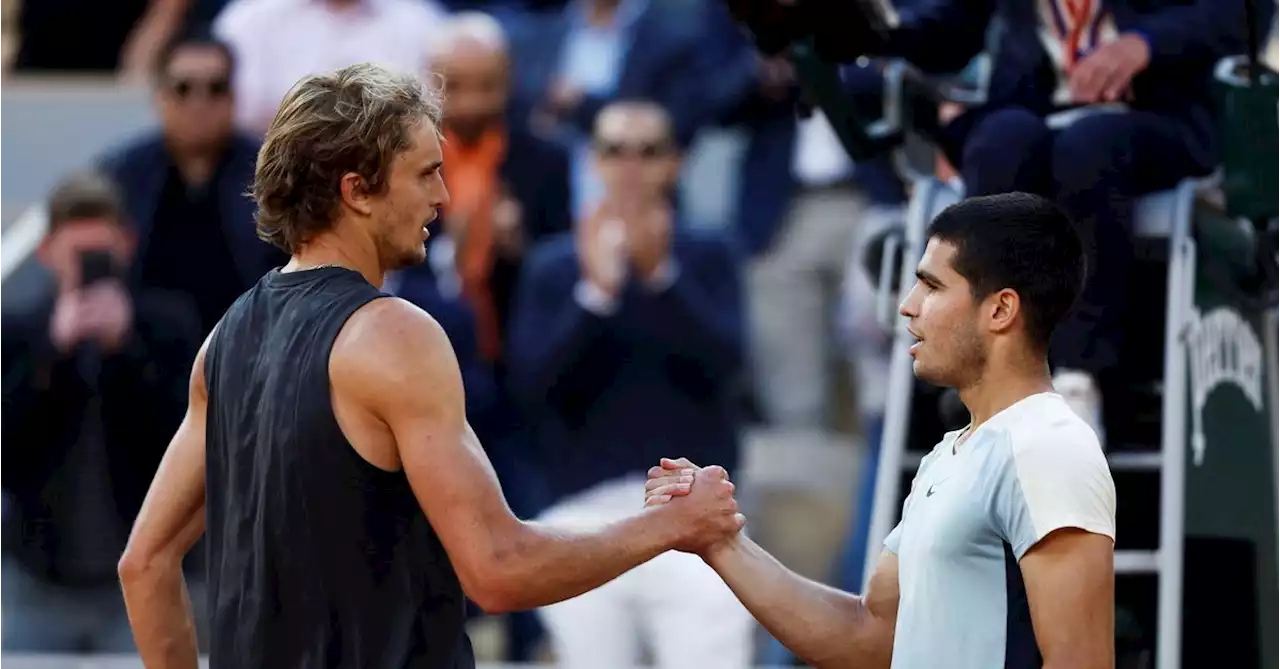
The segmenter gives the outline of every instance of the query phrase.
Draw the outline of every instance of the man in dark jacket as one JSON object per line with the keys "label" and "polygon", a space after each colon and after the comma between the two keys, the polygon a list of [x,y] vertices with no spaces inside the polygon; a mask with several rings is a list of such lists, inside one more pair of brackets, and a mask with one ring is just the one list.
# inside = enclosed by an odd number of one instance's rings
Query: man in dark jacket
{"label": "man in dark jacket", "polygon": [[[742,366],[745,334],[738,259],[730,241],[719,233],[689,231],[678,223],[670,197],[680,165],[669,116],[656,103],[620,102],[605,107],[598,117],[593,142],[594,162],[605,188],[600,208],[576,224],[574,233],[552,238],[533,250],[525,265],[515,307],[509,353],[512,383],[528,407],[554,504],[540,517],[548,523],[589,526],[619,519],[635,508],[635,491],[655,457],[673,444],[723,462],[732,471],[739,459],[738,426],[733,400]],[[671,552],[600,589],[541,610],[559,659],[568,668],[634,665],[642,640],[655,650],[658,666],[737,669],[750,665],[752,622],[701,559]],[[662,640],[681,637],[679,645]]]}
{"label": "man in dark jacket", "polygon": [[[930,71],[955,72],[984,47],[988,23],[999,18],[986,104],[970,110],[949,124],[944,149],[962,174],[969,196],[1023,190],[1054,198],[1079,225],[1088,250],[1089,278],[1077,309],[1058,329],[1049,360],[1058,368],[1054,383],[1081,416],[1101,429],[1102,389],[1119,362],[1133,251],[1131,236],[1134,200],[1142,195],[1174,186],[1182,178],[1210,173],[1218,159],[1217,120],[1210,86],[1213,67],[1223,57],[1244,52],[1246,44],[1245,2],[1209,0],[989,0],[967,1],[948,0],[915,6],[893,33],[886,50]],[[1088,108],[1088,115],[1059,113],[1074,108]]]}
{"label": "man in dark jacket", "polygon": [[271,268],[284,262],[282,254],[256,236],[253,201],[246,195],[254,171],[258,142],[233,131],[232,55],[225,45],[204,37],[181,36],[162,55],[158,74],[156,99],[161,128],[126,145],[104,158],[103,167],[121,188],[128,216],[137,232],[139,245],[131,278],[149,286],[184,294],[200,313],[202,332],[208,334],[232,302]]}

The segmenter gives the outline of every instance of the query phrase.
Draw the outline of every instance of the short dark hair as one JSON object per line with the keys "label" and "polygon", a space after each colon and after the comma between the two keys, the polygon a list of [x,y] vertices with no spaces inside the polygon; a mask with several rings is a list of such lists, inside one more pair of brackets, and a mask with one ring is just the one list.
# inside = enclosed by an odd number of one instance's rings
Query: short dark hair
{"label": "short dark hair", "polygon": [[71,174],[57,184],[50,195],[48,203],[48,232],[52,233],[68,223],[89,219],[104,219],[121,226],[126,225],[123,200],[114,182],[106,175],[97,171],[84,171]]}
{"label": "short dark hair", "polygon": [[969,282],[974,299],[980,300],[1002,289],[1010,288],[1020,295],[1029,341],[1046,351],[1054,330],[1079,297],[1088,270],[1080,236],[1072,221],[1053,203],[1041,197],[1025,193],[1009,193],[970,198],[946,208],[930,225],[926,237],[949,243],[956,248],[952,267]]}
{"label": "short dark hair", "polygon": [[196,29],[180,33],[168,41],[164,46],[155,61],[155,74],[156,81],[163,81],[167,75],[168,69],[178,52],[186,48],[209,48],[219,51],[226,63],[228,77],[234,76],[236,65],[234,53],[230,46],[205,29]]}

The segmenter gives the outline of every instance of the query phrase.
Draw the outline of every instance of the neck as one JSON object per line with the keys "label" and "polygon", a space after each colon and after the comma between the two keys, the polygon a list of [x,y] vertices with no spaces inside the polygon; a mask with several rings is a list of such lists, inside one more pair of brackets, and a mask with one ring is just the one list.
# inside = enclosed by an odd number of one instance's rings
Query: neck
{"label": "neck", "polygon": [[467,149],[472,149],[479,145],[484,138],[488,135],[491,130],[500,128],[499,124],[493,120],[489,122],[462,130],[456,127],[449,127],[448,131],[454,141],[458,144]]}
{"label": "neck", "polygon": [[335,224],[332,228],[314,236],[294,253],[289,263],[285,266],[284,271],[297,271],[310,269],[322,266],[334,266],[346,268],[359,273],[372,285],[381,290],[386,270],[381,264],[375,246],[370,240],[354,238],[343,234],[339,225]]}
{"label": "neck", "polygon": [[958,389],[961,399],[971,415],[970,430],[975,430],[999,412],[1032,395],[1052,391],[1053,387],[1049,367],[1043,355],[1039,355],[1033,360],[1021,360],[1011,364],[1006,363],[1002,369],[989,369],[974,383]]}
{"label": "neck", "polygon": [[174,164],[185,182],[191,185],[200,185],[206,183],[211,179],[223,152],[224,144],[211,145],[202,147],[186,147],[170,144],[169,151]]}
{"label": "neck", "polygon": [[588,21],[593,25],[608,25],[612,20],[620,3],[620,0],[593,0],[588,9]]}

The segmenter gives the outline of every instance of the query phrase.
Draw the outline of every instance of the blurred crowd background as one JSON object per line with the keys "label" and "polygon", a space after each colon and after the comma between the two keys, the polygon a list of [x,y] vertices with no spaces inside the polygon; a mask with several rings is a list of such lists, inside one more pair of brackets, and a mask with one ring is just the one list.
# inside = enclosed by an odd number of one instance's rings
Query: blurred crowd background
{"label": "blurred crowd background", "polygon": [[[190,364],[201,341],[236,297],[286,258],[256,237],[248,190],[259,140],[285,91],[301,76],[367,60],[444,77],[446,178],[453,202],[433,229],[427,264],[392,275],[384,289],[423,307],[447,329],[462,365],[471,420],[518,515],[564,523],[593,522],[634,512],[647,468],[669,454],[731,470],[757,539],[799,573],[852,590],[860,581],[891,334],[880,323],[863,257],[882,231],[902,224],[910,191],[889,159],[854,165],[821,112],[804,113],[794,70],[785,59],[763,57],[714,0],[4,0],[5,282],[3,301],[3,651],[110,654],[133,648],[114,570],[132,519],[184,408]],[[1015,102],[945,109],[955,142],[938,161],[939,174],[964,180],[970,191],[1032,190],[1050,195],[1097,231],[1092,305],[1070,323],[1057,379],[1080,413],[1101,427],[1106,376],[1115,365],[1132,199],[1215,169],[1215,113],[1200,85],[1219,58],[1245,51],[1245,24],[1224,25],[1216,0],[1176,3],[1086,0],[1005,1],[958,24],[921,52],[921,64]],[[644,654],[666,667],[742,667],[777,654],[731,594],[697,558],[668,554],[588,595],[541,611],[475,620],[481,656],[517,662],[558,658],[571,666],[608,668]],[[1071,65],[1095,55],[1125,66],[1111,6],[1150,17],[1150,66],[1119,94],[1133,109],[1050,133],[1043,124]],[[882,84],[876,60],[843,70],[849,93],[867,109],[879,106]],[[654,204],[624,225],[597,216],[601,203],[627,198]],[[930,12],[952,0],[896,0],[900,13]],[[191,559],[189,582],[200,610],[201,559]],[[1016,180],[1027,160],[1040,165],[1034,183]],[[1091,102],[1114,103],[1101,88]]]}

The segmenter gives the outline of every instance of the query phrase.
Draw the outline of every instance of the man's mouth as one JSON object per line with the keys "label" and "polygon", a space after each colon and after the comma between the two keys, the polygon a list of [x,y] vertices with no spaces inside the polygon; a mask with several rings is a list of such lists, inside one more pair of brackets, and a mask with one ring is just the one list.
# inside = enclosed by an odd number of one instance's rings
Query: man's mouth
{"label": "man's mouth", "polygon": [[909,353],[914,356],[919,349],[923,341],[922,337],[917,334],[908,327],[907,332],[915,341],[909,349]]}

